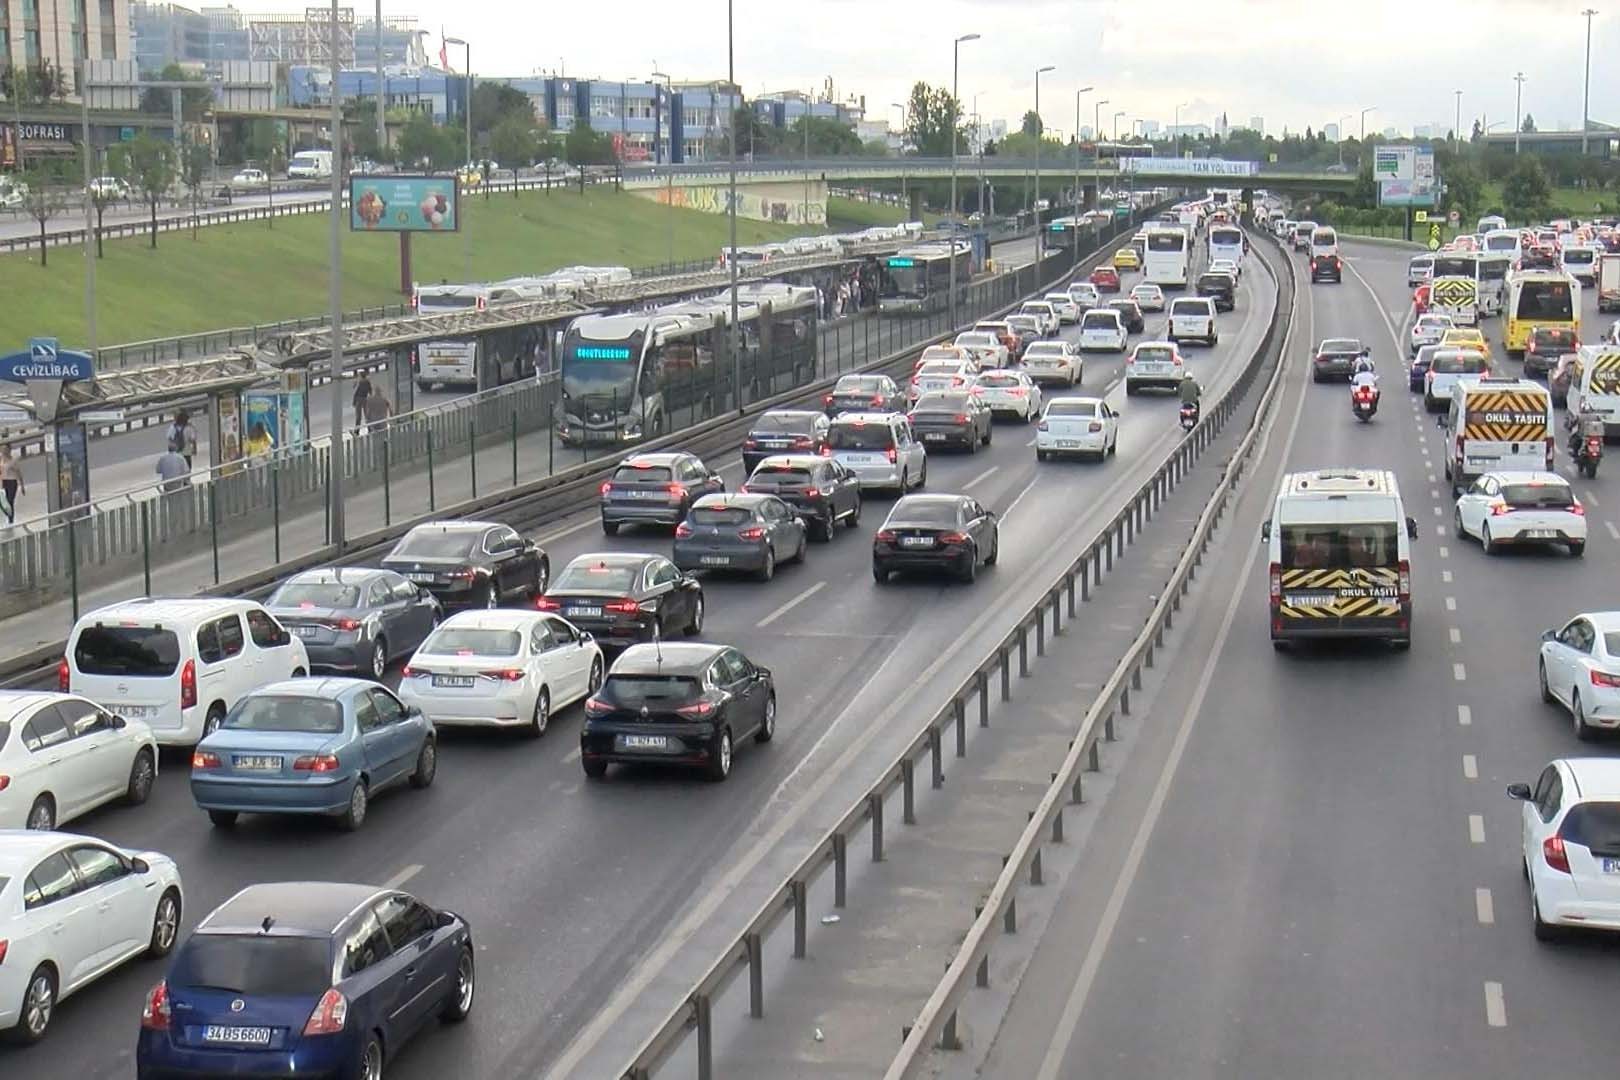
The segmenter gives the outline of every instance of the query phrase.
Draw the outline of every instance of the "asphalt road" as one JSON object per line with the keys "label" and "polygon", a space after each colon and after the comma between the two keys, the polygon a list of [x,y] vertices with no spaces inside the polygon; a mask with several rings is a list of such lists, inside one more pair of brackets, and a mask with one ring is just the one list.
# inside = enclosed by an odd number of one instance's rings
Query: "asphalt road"
{"label": "asphalt road", "polygon": [[[190,801],[183,759],[169,758],[150,803],[138,809],[111,808],[74,823],[78,830],[174,855],[186,876],[188,926],[245,883],[268,879],[364,880],[402,884],[470,918],[480,947],[483,986],[473,1024],[422,1039],[399,1059],[393,1077],[505,1077],[530,1074],[551,1064],[622,986],[639,990],[575,1076],[597,1076],[670,1003],[670,990],[709,960],[712,937],[723,936],[824,821],[909,734],[870,721],[934,685],[918,674],[996,639],[1052,572],[1070,558],[1064,545],[1105,517],[1148,468],[1148,452],[1178,436],[1173,401],[1131,399],[1115,461],[1035,466],[1032,427],[1001,423],[987,451],[932,458],[927,489],[969,491],[1003,515],[1002,563],[970,589],[917,579],[878,589],[869,573],[869,537],[882,523],[887,500],[873,499],[858,528],[811,548],[806,566],[785,567],[773,584],[708,580],[708,637],[738,643],[777,674],[782,725],[770,747],[744,746],[730,782],[712,786],[682,774],[620,769],[603,784],[586,784],[578,760],[578,706],[561,713],[540,742],[446,732],[439,778],[431,790],[385,796],[359,836],[343,836],[323,823],[251,818],[229,834],[212,829]],[[128,1076],[141,995],[160,974],[158,965],[135,963],[67,1002],[47,1043],[28,1052],[0,1050],[0,1067],[42,1076]],[[589,512],[557,523],[539,536],[556,566],[594,549],[667,551],[668,533],[634,532],[606,539]],[[1215,373],[1258,338],[1259,326],[1239,315],[1214,351],[1192,350],[1194,365]],[[1119,358],[1092,357],[1082,391],[1117,383]],[[716,462],[733,484],[741,469],[735,457]]]}
{"label": "asphalt road", "polygon": [[[1476,543],[1453,536],[1440,433],[1405,384],[1391,330],[1405,331],[1404,250],[1350,243],[1344,284],[1313,286],[1276,428],[1242,496],[1163,686],[1083,858],[1089,872],[1071,876],[980,1074],[985,1077],[1198,1078],[1599,1076],[1611,1074],[1616,944],[1598,938],[1538,946],[1519,869],[1518,808],[1502,792],[1558,756],[1615,753],[1615,746],[1578,744],[1566,714],[1540,703],[1535,682],[1538,635],[1578,611],[1609,607],[1620,550],[1620,482],[1612,469],[1575,485],[1588,510],[1591,540],[1583,561],[1553,549],[1486,558]],[[1274,653],[1266,631],[1266,566],[1258,532],[1283,471],[1332,465],[1393,468],[1421,533],[1413,548],[1414,637],[1409,654],[1349,644]],[[1343,385],[1310,386],[1303,351],[1326,336],[1357,336],[1372,346],[1384,380],[1384,405],[1371,425],[1353,421]],[[1602,328],[1588,299],[1586,339]]]}

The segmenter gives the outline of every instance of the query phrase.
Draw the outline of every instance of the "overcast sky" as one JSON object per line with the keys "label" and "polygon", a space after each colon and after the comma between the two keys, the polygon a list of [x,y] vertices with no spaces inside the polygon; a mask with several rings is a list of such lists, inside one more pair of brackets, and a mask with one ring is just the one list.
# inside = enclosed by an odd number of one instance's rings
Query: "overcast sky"
{"label": "overcast sky", "polygon": [[[1098,91],[1082,97],[1080,125],[1091,126],[1095,102],[1103,97],[1102,128],[1111,132],[1113,112],[1125,109],[1119,130],[1144,117],[1169,125],[1179,102],[1183,123],[1213,123],[1223,111],[1234,126],[1262,116],[1269,135],[1335,123],[1346,113],[1345,133],[1356,133],[1365,106],[1369,132],[1453,120],[1456,89],[1462,89],[1463,129],[1483,113],[1490,124],[1513,119],[1515,71],[1525,72],[1523,107],[1542,129],[1580,125],[1586,23],[1581,3],[1556,0],[1353,0],[1129,0],[736,0],[736,75],[747,93],[833,84],[836,96],[865,95],[870,116],[899,122],[894,108],[916,80],[949,86],[952,37],[977,32],[982,40],[961,45],[960,94],[967,108],[1014,123],[1034,102],[1034,69],[1051,63],[1058,69],[1041,77],[1041,107],[1047,125],[1068,134],[1075,126],[1075,90],[1093,84]],[[707,80],[727,74],[724,0],[610,0],[602,5],[521,0],[385,0],[384,14],[416,15],[436,58],[441,30],[471,40],[476,74],[523,75],[562,70],[570,76],[644,80],[655,67],[678,80]],[[1620,74],[1611,58],[1620,56],[1620,4],[1593,19],[1592,117],[1620,124]],[[234,0],[245,11],[303,11],[307,0]],[[372,8],[358,0],[361,18]]]}

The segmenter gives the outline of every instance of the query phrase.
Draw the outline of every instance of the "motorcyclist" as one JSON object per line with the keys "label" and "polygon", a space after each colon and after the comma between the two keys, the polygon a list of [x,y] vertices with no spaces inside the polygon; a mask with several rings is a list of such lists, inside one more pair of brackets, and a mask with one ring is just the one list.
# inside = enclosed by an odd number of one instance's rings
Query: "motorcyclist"
{"label": "motorcyclist", "polygon": [[1568,445],[1568,451],[1572,457],[1579,458],[1584,452],[1586,437],[1590,435],[1603,436],[1605,431],[1605,423],[1603,414],[1594,408],[1590,402],[1583,398],[1578,407],[1573,413]]}
{"label": "motorcyclist", "polygon": [[1180,401],[1183,406],[1190,405],[1196,410],[1201,407],[1201,386],[1189,370],[1184,375],[1179,386]]}

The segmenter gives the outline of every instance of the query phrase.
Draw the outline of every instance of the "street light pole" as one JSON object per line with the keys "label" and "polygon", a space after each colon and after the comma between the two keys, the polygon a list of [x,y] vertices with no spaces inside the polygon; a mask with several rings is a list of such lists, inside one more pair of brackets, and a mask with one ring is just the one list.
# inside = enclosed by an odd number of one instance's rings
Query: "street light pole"
{"label": "street light pole", "polygon": [[[654,152],[655,162],[659,161],[661,157],[668,158],[661,163],[665,166],[666,176],[666,216],[668,236],[668,261],[672,269],[674,261],[673,171],[671,167],[673,163],[673,150],[672,131],[666,134],[670,141],[671,152],[664,156],[659,141],[655,140]],[[660,78],[665,80],[665,92],[666,98],[672,99],[670,75],[657,71],[653,71],[650,77],[655,80],[655,109],[657,113],[656,123],[662,127],[662,104],[656,96],[656,80]]]}
{"label": "street light pole", "polygon": [[977,32],[957,37],[953,42],[953,73],[951,103],[949,119],[951,126],[950,198],[949,217],[950,230],[949,289],[948,306],[950,325],[954,328],[957,324],[956,266],[957,222],[957,133],[960,108],[958,91],[959,77],[959,47],[961,43],[977,40],[981,37]]}
{"label": "street light pole", "polygon": [[1460,88],[1453,91],[1455,96],[1455,115],[1453,133],[1454,139],[1460,144],[1462,137],[1460,129],[1461,102],[1463,92]]}
{"label": "street light pole", "polygon": [[731,116],[731,135],[728,148],[729,166],[728,210],[729,226],[729,287],[730,307],[728,323],[729,346],[733,362],[734,389],[738,416],[743,414],[740,345],[738,322],[737,210],[736,178],[737,174],[737,102],[734,60],[734,0],[727,0],[728,78],[727,95]]}
{"label": "street light pole", "polygon": [[1117,110],[1113,117],[1113,141],[1117,143],[1119,138],[1118,133],[1118,119],[1126,114],[1126,110]]}
{"label": "street light pole", "polygon": [[1364,147],[1366,137],[1365,132],[1365,123],[1367,114],[1372,111],[1376,110],[1377,106],[1365,107],[1360,112],[1360,141]]}
{"label": "street light pole", "polygon": [[1585,66],[1583,97],[1583,118],[1581,152],[1584,157],[1588,152],[1588,136],[1590,124],[1589,98],[1590,94],[1590,68],[1592,19],[1598,13],[1596,9],[1589,8],[1580,12],[1587,20],[1586,35]]}
{"label": "street light pole", "polygon": [[1343,114],[1338,119],[1335,143],[1337,144],[1338,156],[1338,164],[1342,168],[1344,164],[1343,153],[1343,144],[1346,134],[1343,130],[1343,122],[1351,117],[1352,114]]}
{"label": "street light pole", "polygon": [[374,40],[376,52],[377,91],[376,114],[378,154],[379,161],[385,156],[387,149],[384,100],[385,96],[385,85],[382,24],[382,0],[376,0],[374,19]]}
{"label": "street light pole", "polygon": [[328,269],[330,316],[330,445],[328,463],[330,542],[340,554],[345,544],[344,487],[345,472],[344,453],[345,420],[344,405],[344,339],[341,294],[342,185],[343,181],[341,96],[339,92],[340,51],[338,39],[339,0],[332,0],[329,20],[331,80],[330,119],[334,160],[332,171]]}
{"label": "street light pole", "polygon": [[[903,157],[905,148],[905,133],[908,123],[909,111],[906,105],[901,103],[891,103],[891,108],[897,108],[901,110],[902,124],[897,155]],[[907,176],[903,167],[901,171],[902,190],[901,194],[905,217],[909,217],[910,204],[909,204]]]}
{"label": "street light pole", "polygon": [[1516,101],[1514,123],[1515,130],[1514,151],[1516,157],[1520,152],[1521,135],[1523,127],[1522,87],[1526,79],[1522,71],[1515,73],[1514,80],[1516,84]]}
{"label": "street light pole", "polygon": [[1093,86],[1088,85],[1075,91],[1075,154],[1074,177],[1074,208],[1075,226],[1073,232],[1073,246],[1078,259],[1079,221],[1081,213],[1082,193],[1080,174],[1080,138],[1081,96],[1094,90]]}
{"label": "street light pole", "polygon": [[1035,250],[1038,262],[1041,257],[1044,245],[1040,206],[1040,153],[1044,127],[1040,116],[1039,83],[1041,74],[1055,70],[1055,66],[1049,65],[1037,69],[1034,78],[1035,114],[1036,122],[1036,138],[1034,168],[1033,214],[1036,237]]}
{"label": "street light pole", "polygon": [[1096,208],[1100,210],[1100,110],[1102,106],[1110,103],[1109,99],[1102,99],[1094,103],[1094,118],[1093,131],[1094,153],[1093,159],[1094,189],[1096,201]]}

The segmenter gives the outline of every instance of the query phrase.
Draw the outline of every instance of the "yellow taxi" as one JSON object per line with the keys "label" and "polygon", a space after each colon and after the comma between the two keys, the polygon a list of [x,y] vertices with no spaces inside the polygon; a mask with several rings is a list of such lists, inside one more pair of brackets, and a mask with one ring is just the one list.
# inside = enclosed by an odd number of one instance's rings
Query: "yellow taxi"
{"label": "yellow taxi", "polygon": [[1468,327],[1459,327],[1446,330],[1440,342],[1441,348],[1464,348],[1480,352],[1489,363],[1491,352],[1488,341],[1479,329]]}
{"label": "yellow taxi", "polygon": [[1113,256],[1113,265],[1116,270],[1135,270],[1140,268],[1140,257],[1134,248],[1130,247],[1117,249]]}

